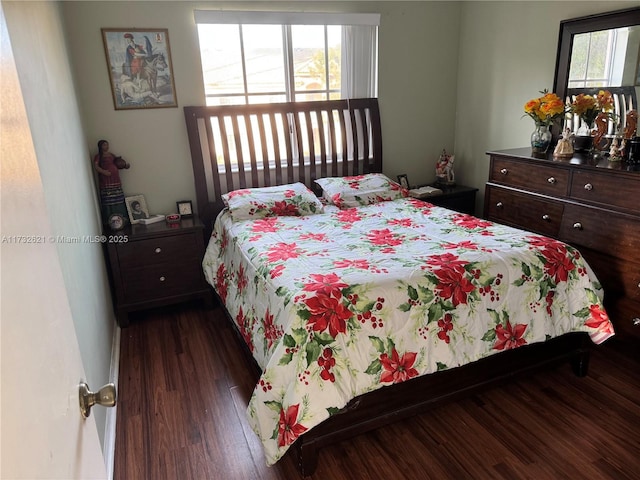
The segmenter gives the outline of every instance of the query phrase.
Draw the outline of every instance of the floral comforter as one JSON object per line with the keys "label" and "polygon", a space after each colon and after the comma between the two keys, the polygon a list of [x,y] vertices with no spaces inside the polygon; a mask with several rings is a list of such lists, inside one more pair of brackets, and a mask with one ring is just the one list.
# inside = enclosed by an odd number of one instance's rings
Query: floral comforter
{"label": "floral comforter", "polygon": [[345,210],[326,205],[325,213],[301,217],[274,217],[234,222],[225,211],[218,218],[203,263],[206,277],[222,299],[263,372],[250,401],[247,412],[250,424],[264,445],[268,465],[275,463],[298,437],[344,407],[355,396],[422,375],[462,365],[493,354],[574,331],[588,332],[595,344],[613,335],[613,328],[603,308],[601,286],[577,250],[559,241],[455,212],[413,199],[401,199]]}

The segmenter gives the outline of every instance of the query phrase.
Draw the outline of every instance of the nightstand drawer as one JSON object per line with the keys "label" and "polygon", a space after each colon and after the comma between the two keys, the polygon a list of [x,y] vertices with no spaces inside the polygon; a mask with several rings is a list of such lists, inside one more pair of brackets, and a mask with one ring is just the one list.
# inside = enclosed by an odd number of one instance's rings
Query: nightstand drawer
{"label": "nightstand drawer", "polygon": [[181,264],[169,265],[155,265],[137,268],[128,268],[122,271],[122,276],[124,295],[124,301],[131,304],[188,293],[201,287],[202,280],[198,262],[192,260]]}
{"label": "nightstand drawer", "polygon": [[489,185],[486,190],[487,200],[487,212],[485,213],[490,220],[549,236],[557,236],[560,228],[564,207],[562,203],[544,200],[533,196]]}
{"label": "nightstand drawer", "polygon": [[531,163],[511,161],[500,158],[492,158],[490,174],[490,181],[493,182],[555,196],[566,196],[568,191],[569,179],[569,171],[565,169],[536,165]]}
{"label": "nightstand drawer", "polygon": [[182,219],[179,224],[171,225],[161,222],[145,225],[130,225],[122,231],[122,235],[128,238],[128,243],[110,243],[106,244],[110,269],[110,279],[114,297],[114,307],[119,326],[125,327],[129,324],[129,312],[162,306],[195,299],[202,299],[209,305],[212,299],[211,289],[205,281],[202,269],[202,260],[204,252],[203,224],[194,216],[188,219]]}
{"label": "nightstand drawer", "polygon": [[193,257],[200,254],[196,238],[194,233],[135,241],[119,244],[117,248],[119,260],[120,264],[129,267],[140,267],[152,264],[156,264],[175,261],[176,263]]}

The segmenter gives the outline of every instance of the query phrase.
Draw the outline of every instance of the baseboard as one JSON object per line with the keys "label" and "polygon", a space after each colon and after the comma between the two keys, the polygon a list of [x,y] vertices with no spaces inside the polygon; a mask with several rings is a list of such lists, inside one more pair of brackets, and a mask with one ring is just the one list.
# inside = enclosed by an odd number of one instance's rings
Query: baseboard
{"label": "baseboard", "polygon": [[115,454],[116,430],[118,387],[118,381],[120,354],[120,344],[121,328],[114,322],[115,326],[112,343],[111,361],[110,370],[110,380],[116,387],[116,404],[114,407],[107,409],[105,431],[103,456],[104,456],[108,480],[113,480]]}

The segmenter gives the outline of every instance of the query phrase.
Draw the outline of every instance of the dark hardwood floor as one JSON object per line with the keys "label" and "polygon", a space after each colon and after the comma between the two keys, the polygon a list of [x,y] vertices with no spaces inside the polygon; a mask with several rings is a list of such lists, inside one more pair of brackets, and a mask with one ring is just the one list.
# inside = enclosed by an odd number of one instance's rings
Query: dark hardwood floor
{"label": "dark hardwood floor", "polygon": [[[577,378],[566,364],[473,396],[321,450],[314,479],[332,480],[355,479],[640,479],[640,352],[610,342],[593,350],[588,377]],[[293,455],[287,455],[273,467],[266,467],[261,445],[245,420],[245,409],[256,378],[220,308],[206,310],[197,303],[132,314],[130,327],[122,329],[114,480],[299,479]]]}

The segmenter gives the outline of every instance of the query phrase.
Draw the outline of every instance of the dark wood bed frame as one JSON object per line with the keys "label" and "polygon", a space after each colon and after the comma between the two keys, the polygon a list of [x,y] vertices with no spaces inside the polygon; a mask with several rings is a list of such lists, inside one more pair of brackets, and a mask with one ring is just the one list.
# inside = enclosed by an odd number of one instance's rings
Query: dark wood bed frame
{"label": "dark wood bed frame", "polygon": [[193,166],[197,208],[201,220],[209,227],[223,207],[220,195],[239,188],[270,186],[301,182],[319,194],[319,187],[314,183],[315,179],[330,176],[343,176],[382,171],[382,150],[380,116],[377,99],[343,100],[206,107],[185,107],[184,111]]}
{"label": "dark wood bed frame", "polygon": [[[222,208],[220,195],[235,189],[301,182],[318,192],[314,179],[326,176],[342,176],[382,171],[382,149],[380,115],[377,99],[346,100],[212,107],[185,107],[184,111],[192,157],[198,213],[210,232],[213,221]],[[591,341],[585,333],[571,333],[549,341],[499,353],[464,366],[416,378],[354,398],[343,410],[301,436],[291,450],[297,454],[299,469],[303,476],[311,475],[316,468],[319,448],[417,414],[425,410],[554,364],[570,362],[576,375],[583,376],[587,374]],[[243,340],[239,340],[256,366]]]}

